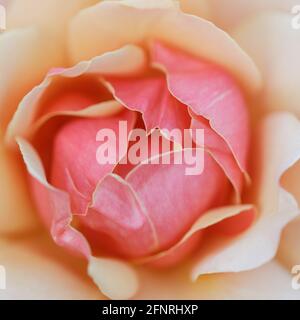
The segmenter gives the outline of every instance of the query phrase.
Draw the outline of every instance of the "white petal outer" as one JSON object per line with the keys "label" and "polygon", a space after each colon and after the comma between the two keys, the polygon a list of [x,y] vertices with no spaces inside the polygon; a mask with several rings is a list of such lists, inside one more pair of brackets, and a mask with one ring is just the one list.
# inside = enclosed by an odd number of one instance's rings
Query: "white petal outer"
{"label": "white petal outer", "polygon": [[129,43],[146,45],[149,40],[156,39],[167,43],[194,55],[202,57],[221,65],[235,76],[248,91],[252,92],[257,90],[261,84],[260,74],[253,62],[227,34],[209,22],[198,17],[182,13],[177,6],[165,8],[150,9],[131,7],[128,1],[105,1],[79,12],[72,20],[70,27],[69,46],[71,58],[74,63],[121,47]]}
{"label": "white petal outer", "polygon": [[211,11],[212,21],[223,29],[227,30],[231,30],[232,28],[237,26],[246,19],[264,12],[275,11],[279,11],[287,13],[290,13],[293,6],[299,4],[299,0],[221,0],[207,0]]}
{"label": "white petal outer", "polygon": [[20,29],[11,31],[7,31],[0,35],[0,127],[4,128],[7,124],[16,109],[19,102],[27,92],[40,82],[49,69],[56,65],[61,65],[64,63],[61,50],[56,45],[55,41],[51,41],[46,37],[44,37],[40,31],[34,27],[30,28]]}
{"label": "white petal outer", "polygon": [[246,52],[252,57],[262,74],[264,82],[264,89],[261,96],[259,97],[258,108],[272,110],[281,110],[293,112],[300,116],[300,58],[300,31],[292,28],[292,15],[279,12],[273,12],[258,15],[246,20],[234,30],[232,31],[232,35]]}
{"label": "white petal outer", "polygon": [[231,240],[219,239],[218,242],[211,241],[211,245],[207,245],[207,249],[200,253],[192,270],[191,276],[195,280],[199,275],[220,272],[238,272],[255,268],[265,263],[273,258],[278,248],[281,232],[284,227],[299,214],[299,209],[297,203],[292,195],[279,186],[279,182],[280,178],[284,172],[299,160],[300,156],[300,124],[296,117],[288,113],[279,112],[269,115],[263,120],[256,140],[258,145],[252,150],[253,156],[257,162],[255,166],[256,169],[253,187],[257,193],[255,204],[258,206],[259,216],[256,222],[246,231],[240,236]]}
{"label": "white petal outer", "polygon": [[116,74],[127,74],[134,73],[144,67],[145,61],[145,56],[143,52],[140,48],[130,45],[129,45],[115,51],[106,53],[100,56],[95,57],[89,61],[84,61],[71,68],[65,69],[57,73],[52,73],[48,74],[42,83],[30,91],[22,100],[12,120],[9,124],[6,134],[5,140],[8,145],[13,146],[15,137],[18,136],[27,137],[29,131],[36,120],[35,116],[40,106],[39,102],[42,96],[47,93],[47,90],[56,78],[74,78],[84,74],[107,74],[111,75]]}
{"label": "white petal outer", "polygon": [[154,299],[163,300],[168,299],[183,300],[188,299],[192,300],[209,299],[227,300],[232,299],[281,299],[291,299],[296,300],[300,299],[300,291],[293,290],[291,285],[292,281],[292,275],[284,268],[274,261],[254,270],[237,273],[231,273],[201,276],[195,283],[188,280],[187,273],[187,267],[179,269],[168,270],[156,272],[149,270],[141,270],[141,280],[143,286],[136,298],[150,300]]}

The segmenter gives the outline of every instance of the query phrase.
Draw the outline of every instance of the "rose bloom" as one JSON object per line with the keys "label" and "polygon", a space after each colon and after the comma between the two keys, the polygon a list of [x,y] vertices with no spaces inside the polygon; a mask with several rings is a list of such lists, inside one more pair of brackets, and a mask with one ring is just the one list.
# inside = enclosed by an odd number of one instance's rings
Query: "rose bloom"
{"label": "rose bloom", "polygon": [[[105,1],[93,0],[16,0],[6,1],[8,29],[0,35],[0,170],[1,174],[0,205],[0,264],[6,268],[7,289],[0,291],[0,298],[55,299],[100,299],[106,297],[113,299],[169,299],[300,298],[300,292],[292,289],[291,267],[300,263],[299,185],[300,177],[300,123],[297,117],[300,113],[300,31],[292,28],[291,9],[296,2],[283,0],[223,0],[109,0]],[[127,134],[133,129],[146,129],[148,140],[157,134],[161,140],[172,140],[161,129],[204,129],[204,143],[194,142],[193,147],[204,151],[204,171],[199,175],[185,175],[188,164],[149,164],[142,160],[139,164],[122,164],[121,160],[128,156],[132,143]],[[116,164],[98,164],[99,148],[105,142],[95,139],[100,129],[109,129],[116,134],[118,150]],[[167,154],[172,157],[186,151],[180,140],[172,139],[173,149]],[[126,121],[129,132],[123,132],[127,144],[119,140],[119,121]],[[161,152],[148,155],[163,160],[166,154]]]}

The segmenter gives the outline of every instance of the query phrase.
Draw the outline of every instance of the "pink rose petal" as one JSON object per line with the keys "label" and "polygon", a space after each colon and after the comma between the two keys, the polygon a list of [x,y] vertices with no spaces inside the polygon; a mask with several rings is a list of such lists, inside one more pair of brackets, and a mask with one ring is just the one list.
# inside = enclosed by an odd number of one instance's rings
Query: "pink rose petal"
{"label": "pink rose petal", "polygon": [[[112,148],[117,147],[116,161],[121,159],[125,154],[119,154],[119,144],[124,142],[118,140],[119,136],[119,121],[126,121],[128,130],[127,135],[134,125],[136,117],[135,113],[128,110],[125,110],[113,117],[87,118],[71,119],[66,123],[56,132],[53,143],[51,166],[51,183],[57,187],[70,193],[73,213],[85,213],[87,205],[90,201],[97,184],[107,174],[111,172],[117,163],[103,164],[99,164],[97,160],[97,151],[102,142],[97,141],[97,133],[102,129],[111,130],[115,133],[117,138],[116,143],[110,146]],[[123,146],[123,152],[126,152],[126,146]],[[110,139],[107,143],[111,143]]]}
{"label": "pink rose petal", "polygon": [[114,96],[119,102],[131,109],[142,113],[147,131],[158,128],[171,130],[177,128],[183,131],[185,129],[189,128],[190,124],[190,118],[187,107],[172,96],[169,91],[163,74],[159,73],[155,73],[147,76],[132,78],[115,78],[107,77],[105,78],[108,83],[108,87],[111,89]]}
{"label": "pink rose petal", "polygon": [[75,253],[79,254],[89,259],[90,255],[90,250],[89,245],[82,235],[70,225],[72,218],[71,212],[69,204],[69,196],[64,192],[51,186],[47,181],[43,167],[43,166],[38,155],[31,145],[23,139],[19,138],[18,143],[26,165],[29,172],[30,173],[34,197],[39,210],[43,217],[46,224],[51,229],[51,234],[56,243]]}
{"label": "pink rose petal", "polygon": [[151,47],[153,64],[166,72],[169,89],[174,96],[193,110],[193,112],[209,120],[211,127],[226,141],[242,170],[246,172],[250,132],[247,109],[240,89],[230,75],[217,66],[202,61],[189,55],[177,50],[171,49],[156,41]]}
{"label": "pink rose petal", "polygon": [[[79,219],[99,233],[108,235],[111,239],[108,244],[114,251],[131,258],[143,257],[168,248],[180,240],[196,219],[208,209],[222,203],[222,198],[226,199],[228,186],[226,177],[216,162],[207,154],[205,158],[205,169],[201,175],[189,176],[185,174],[186,165],[171,164],[165,165],[161,164],[153,165],[144,163],[134,168],[127,176],[125,180],[115,175],[110,175],[99,184],[93,198],[93,204],[87,216]],[[184,150],[171,153],[171,160],[176,152],[183,153],[188,151]],[[167,157],[163,154],[160,158]]]}
{"label": "pink rose petal", "polygon": [[207,148],[215,159],[223,169],[228,178],[234,186],[236,193],[236,199],[240,201],[240,196],[242,192],[243,185],[244,179],[243,175],[231,151],[225,141],[210,127],[209,122],[205,119],[199,116],[193,115],[193,118],[191,122],[191,129],[203,129],[205,138],[204,141],[204,147]]}

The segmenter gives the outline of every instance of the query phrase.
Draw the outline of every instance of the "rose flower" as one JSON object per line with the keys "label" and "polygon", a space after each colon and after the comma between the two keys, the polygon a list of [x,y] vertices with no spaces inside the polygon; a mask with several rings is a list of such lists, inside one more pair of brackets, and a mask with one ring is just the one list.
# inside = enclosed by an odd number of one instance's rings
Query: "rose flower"
{"label": "rose flower", "polygon": [[[141,0],[107,1],[73,1],[63,4],[48,0],[42,4],[32,1],[14,1],[9,8],[9,30],[0,37],[0,70],[6,77],[1,92],[1,126],[5,166],[15,165],[16,176],[9,176],[10,181],[22,181],[12,193],[23,198],[15,214],[19,222],[14,226],[14,216],[0,230],[7,235],[33,232],[37,227],[33,217],[27,219],[29,202],[33,205],[54,242],[70,255],[70,261],[84,261],[89,275],[105,296],[114,299],[132,298],[142,290],[145,275],[165,274],[166,269],[176,273],[181,269],[195,281],[203,274],[238,272],[257,268],[272,259],[276,253],[282,229],[298,215],[299,208],[291,193],[279,186],[280,177],[300,159],[300,123],[292,113],[281,111],[290,93],[296,94],[294,82],[300,78],[294,72],[283,90],[280,85],[288,78],[277,78],[284,65],[276,64],[280,58],[269,50],[261,52],[257,49],[268,34],[259,39],[253,34],[260,26],[265,34],[264,23],[284,20],[284,12],[240,23],[236,21],[257,11],[257,7],[248,8],[238,7],[235,21],[240,27],[231,26],[230,13],[204,1]],[[23,8],[36,4],[39,14],[20,17]],[[274,60],[274,78],[265,65],[267,59]],[[299,92],[289,110],[299,110]],[[295,189],[288,174],[285,179],[288,191]],[[191,173],[191,165],[201,163],[200,171]],[[155,139],[162,145],[157,150],[151,148]],[[48,20],[48,11],[58,13],[57,22],[54,15]],[[187,131],[190,139],[189,147],[183,141]],[[214,22],[232,34],[234,39],[210,21]],[[197,139],[196,132],[203,132],[203,139]],[[272,49],[278,42],[272,34]],[[298,51],[299,43],[289,38]],[[14,199],[9,194],[7,209]],[[15,80],[18,76],[18,86],[15,94]],[[134,164],[130,159],[133,155],[138,159]],[[175,162],[178,157],[189,161]],[[283,260],[287,260],[288,255],[282,254]],[[26,188],[30,198],[24,192]]]}

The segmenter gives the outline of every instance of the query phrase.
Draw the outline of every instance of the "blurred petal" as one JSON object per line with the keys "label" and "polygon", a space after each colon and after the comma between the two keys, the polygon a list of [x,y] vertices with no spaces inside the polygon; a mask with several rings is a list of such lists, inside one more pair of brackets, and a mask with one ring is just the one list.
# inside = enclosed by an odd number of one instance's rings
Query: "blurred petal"
{"label": "blurred petal", "polygon": [[[61,0],[18,0],[12,2],[9,8],[7,20],[8,22],[8,29],[10,30],[18,28],[23,28],[33,26],[42,31],[43,36],[56,45],[56,50],[60,51],[64,56],[67,59],[68,52],[66,52],[66,45],[67,41],[66,37],[67,33],[67,28],[70,18],[80,10],[97,3],[100,0],[75,0],[62,2]],[[69,64],[66,60],[64,64]]]}
{"label": "blurred petal", "polygon": [[[294,265],[300,265],[300,218],[293,221],[285,228],[283,232],[279,249],[278,256],[279,260],[290,270]],[[294,195],[298,203],[299,208],[300,206],[300,190],[299,186],[300,178],[300,160],[295,165],[290,168],[282,178],[282,184],[284,188]]]}
{"label": "blurred petal", "polygon": [[246,19],[251,16],[255,16],[263,12],[270,11],[281,11],[287,13],[289,13],[294,5],[299,4],[299,0],[221,0],[208,0],[212,17],[213,22],[222,28],[227,30],[238,25]]}
{"label": "blurred petal", "polygon": [[9,9],[9,28],[22,28],[30,26],[35,25],[46,27],[46,29],[55,29],[57,33],[62,31],[62,26],[66,25],[68,19],[72,17],[76,12],[85,7],[90,6],[94,4],[100,0],[77,0],[67,1],[63,3],[59,0],[45,0],[41,1],[37,0],[18,0],[16,1],[12,1],[11,5]]}
{"label": "blurred petal", "polygon": [[[106,299],[85,275],[85,264],[77,260],[66,256],[64,252],[41,237],[35,237],[27,240],[17,241],[0,241],[0,264],[5,266],[7,275],[7,290],[0,290],[0,299],[51,299]],[[276,263],[272,262],[256,270],[238,273],[203,276],[195,284],[189,281],[186,268],[180,268],[156,271],[149,269],[140,269],[140,277],[143,285],[135,299],[142,299],[300,299],[299,292],[291,289],[291,275]]]}
{"label": "blurred petal", "polygon": [[284,264],[289,270],[295,265],[300,265],[300,217],[290,223],[284,230],[282,236],[278,254],[278,258],[280,262]]}
{"label": "blurred petal", "polygon": [[33,28],[27,28],[25,29],[8,31],[0,35],[0,116],[0,127],[5,127],[16,109],[19,102],[26,93],[42,80],[44,76],[50,68],[56,65],[61,65],[64,63],[61,52],[54,41],[49,41],[48,37],[44,37],[40,30]]}
{"label": "blurred petal", "polygon": [[263,76],[264,84],[264,88],[261,99],[259,102],[258,107],[266,108],[270,110],[283,110],[293,112],[300,115],[300,58],[300,43],[299,30],[292,29],[292,17],[290,14],[278,13],[260,14],[259,15],[247,20],[236,28],[232,34],[237,41],[242,47],[253,59],[259,68]]}
{"label": "blurred petal", "polygon": [[46,237],[36,236],[28,239],[16,240],[0,241],[0,264],[5,267],[7,276],[7,290],[0,290],[0,300],[9,299],[27,299],[31,300],[48,299],[104,299],[104,297],[93,283],[86,275],[86,263],[80,260],[67,256],[64,251],[55,245]]}
{"label": "blurred petal", "polygon": [[255,171],[253,188],[257,194],[255,202],[258,206],[259,214],[258,218],[249,229],[245,231],[242,235],[231,240],[225,238],[208,241],[206,249],[199,253],[198,260],[192,271],[192,278],[196,279],[199,275],[203,274],[219,272],[236,272],[255,268],[265,263],[273,258],[278,248],[281,233],[283,228],[299,214],[299,209],[295,200],[292,195],[279,186],[279,180],[283,173],[290,167],[300,159],[300,123],[293,115],[286,113],[271,114],[263,120],[255,140],[256,144],[255,148],[252,150],[255,161]]}
{"label": "blurred petal", "polygon": [[211,16],[211,14],[210,3],[209,5],[210,0],[180,0],[180,7],[182,10],[183,11],[189,14],[191,14],[210,20]]}
{"label": "blurred petal", "polygon": [[121,3],[130,7],[138,8],[143,9],[164,8],[165,9],[174,7],[174,0],[105,0],[108,1],[118,1]]}
{"label": "blurred petal", "polygon": [[295,165],[290,168],[283,176],[281,182],[284,188],[294,195],[298,203],[298,204],[300,208],[300,190],[299,186],[300,178],[300,161],[298,161]]}
{"label": "blurred petal", "polygon": [[[126,44],[131,43],[146,44],[147,40],[154,39],[163,41],[197,56],[204,58],[221,65],[234,74],[248,90],[256,90],[260,85],[260,76],[255,66],[252,61],[237,45],[228,35],[210,23],[198,17],[193,16],[181,13],[174,2],[174,6],[170,6],[170,2],[165,0],[159,1],[160,5],[151,9],[131,7],[130,1],[105,1],[98,4],[81,12],[74,17],[71,23],[70,32],[70,49],[72,61],[77,62],[84,59],[89,59],[96,55],[119,48]],[[162,8],[164,3],[166,3],[166,9]]]}
{"label": "blurred petal", "polygon": [[300,291],[293,290],[291,285],[292,277],[289,273],[276,262],[272,262],[252,271],[236,273],[213,275],[203,276],[193,283],[188,279],[187,272],[187,268],[176,269],[163,271],[141,270],[141,280],[143,285],[139,293],[135,298],[138,299],[163,299],[161,300],[179,299],[237,299],[300,299]]}
{"label": "blurred petal", "polygon": [[25,232],[37,228],[39,224],[35,211],[31,203],[30,197],[28,193],[28,188],[26,183],[26,179],[23,173],[23,168],[20,157],[10,152],[10,151],[6,149],[2,142],[0,142],[0,177],[1,175],[0,184],[0,234],[5,234],[17,232]]}

